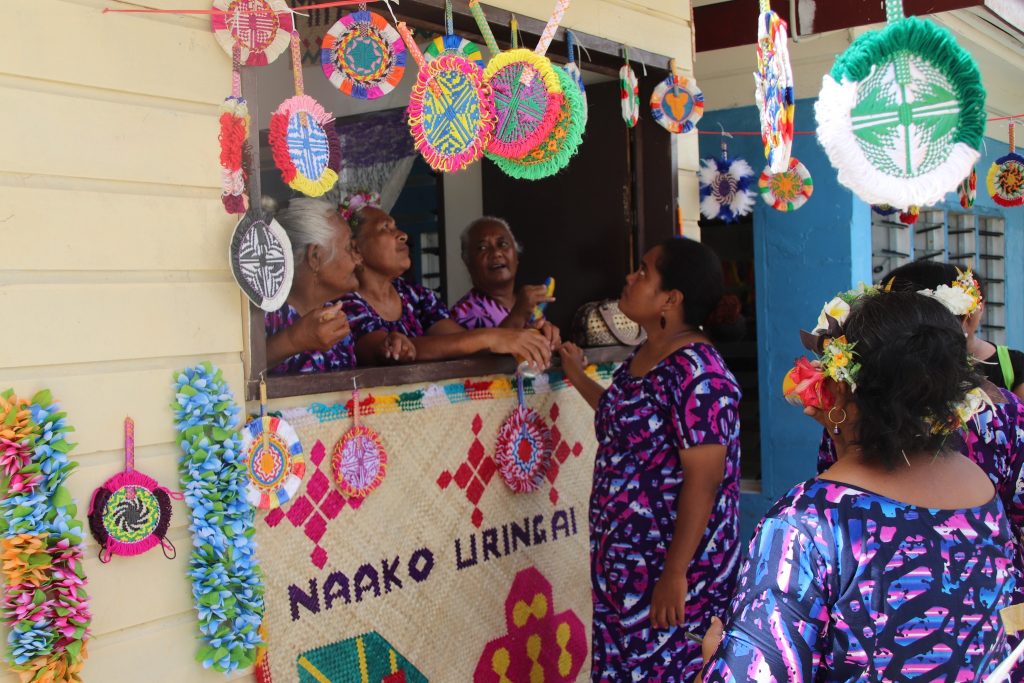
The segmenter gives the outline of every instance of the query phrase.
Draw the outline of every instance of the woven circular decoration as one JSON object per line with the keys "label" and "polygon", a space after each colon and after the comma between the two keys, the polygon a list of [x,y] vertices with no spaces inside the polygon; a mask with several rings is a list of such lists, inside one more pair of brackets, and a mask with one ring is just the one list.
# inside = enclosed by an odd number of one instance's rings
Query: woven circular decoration
{"label": "woven circular decoration", "polygon": [[250,300],[264,311],[274,312],[284,304],[290,289],[293,275],[293,257],[291,244],[284,230],[269,213],[257,208],[250,208],[235,227],[229,249],[229,260],[233,275],[238,285]]}
{"label": "woven circular decoration", "polygon": [[794,132],[795,103],[792,71],[787,44],[787,24],[777,13],[769,11],[760,14],[758,25],[758,43],[757,52],[758,68],[754,75],[755,83],[755,99],[760,115],[761,133],[769,168],[773,174],[788,170]]}
{"label": "woven circular decoration", "polygon": [[760,194],[762,199],[773,208],[782,212],[789,212],[797,210],[804,205],[813,193],[813,181],[809,172],[805,166],[794,157],[790,157],[787,170],[777,173],[772,173],[770,167],[766,167],[761,173],[758,184]]}
{"label": "woven circular decoration", "polygon": [[295,497],[305,473],[306,465],[302,453],[303,449],[295,431],[289,423],[278,417],[265,416],[249,420],[241,430],[242,448],[247,475],[246,499],[252,505],[260,509],[271,509],[279,507]]}
{"label": "woven circular decoration", "polygon": [[1024,157],[1014,152],[1010,153],[997,159],[990,167],[987,178],[987,184],[990,195],[997,204],[1008,207],[1014,207],[1024,204]]}
{"label": "woven circular decoration", "polygon": [[390,93],[399,82],[404,74],[407,58],[407,50],[398,31],[377,13],[361,10],[349,14],[337,21],[324,36],[321,48],[321,65],[326,78],[342,93],[361,99],[375,99]]}
{"label": "woven circular decoration", "polygon": [[480,47],[471,41],[454,34],[449,34],[437,37],[428,44],[424,51],[424,57],[428,63],[445,53],[461,57],[475,63],[483,70],[485,61]]}
{"label": "woven circular decoration", "polygon": [[132,556],[145,552],[159,544],[166,535],[171,519],[171,500],[166,490],[160,487],[154,479],[138,472],[123,472],[109,479],[94,492],[89,515],[90,530],[108,561],[111,554]]}
{"label": "woven circular decoration", "polygon": [[331,117],[317,101],[308,95],[298,95],[285,100],[272,115],[269,125],[269,139],[275,164],[282,174],[283,181],[291,187],[311,197],[318,197],[333,187],[337,181],[341,162],[340,142]]}
{"label": "woven circular decoration", "polygon": [[512,178],[534,180],[551,176],[567,166],[581,144],[584,127],[584,102],[578,88],[569,74],[560,68],[557,73],[562,85],[564,96],[558,121],[546,138],[535,148],[519,159],[509,159],[494,155],[487,155],[504,172]]}
{"label": "woven circular decoration", "polygon": [[526,493],[536,490],[540,485],[550,464],[553,450],[551,433],[547,425],[537,412],[519,404],[499,429],[495,451],[495,457],[501,478],[516,493]]}
{"label": "woven circular decoration", "polygon": [[962,181],[958,188],[958,197],[960,205],[965,209],[973,207],[976,199],[977,189],[977,175],[976,170],[972,167],[970,175]]}
{"label": "woven circular decoration", "polygon": [[335,445],[331,462],[332,473],[341,492],[350,497],[364,498],[381,484],[386,473],[387,454],[377,432],[362,425],[356,425],[347,430]]}
{"label": "woven circular decoration", "polygon": [[701,168],[698,172],[699,185],[701,201],[700,206],[701,213],[705,218],[721,220],[725,222],[734,222],[752,211],[755,199],[755,193],[750,187],[754,173],[749,164],[741,158],[730,160],[718,158],[701,159]]}
{"label": "woven circular decoration", "polygon": [[630,66],[626,64],[619,71],[621,107],[622,117],[627,127],[631,128],[635,126],[639,119],[640,106],[638,90],[638,80],[634,72]]}
{"label": "woven circular decoration", "polygon": [[484,80],[483,71],[474,61],[452,54],[442,54],[427,64],[425,69],[420,70],[411,94],[407,112],[411,134],[414,140],[414,146],[432,168],[444,172],[457,171],[480,159],[493,133],[495,122],[495,114],[490,85]]}
{"label": "woven circular decoration", "polygon": [[694,81],[681,76],[670,74],[654,88],[650,101],[653,119],[672,134],[688,133],[693,130],[703,114],[705,97]]}
{"label": "woven circular decoration", "polygon": [[[563,99],[561,82],[548,58],[539,56],[532,51],[520,48],[506,51],[495,56],[489,61],[484,73],[485,80],[491,85],[497,119],[493,135],[487,147],[487,152],[510,158],[519,158],[541,143],[557,122]],[[525,71],[533,72],[533,77],[527,84],[522,77]]]}
{"label": "woven circular decoration", "polygon": [[236,40],[239,44],[241,64],[249,66],[261,66],[269,64],[288,49],[293,26],[292,12],[284,0],[214,0],[212,9],[224,11],[223,15],[216,13],[211,15],[212,28],[217,41],[230,57]]}
{"label": "woven circular decoration", "polygon": [[859,36],[837,59],[830,74],[826,75],[815,107],[818,138],[838,172],[838,180],[869,204],[887,204],[900,208],[938,203],[969,173],[978,156],[985,125],[985,94],[978,69],[969,53],[959,46],[950,32],[929,21],[911,17],[892,21],[885,28]]}

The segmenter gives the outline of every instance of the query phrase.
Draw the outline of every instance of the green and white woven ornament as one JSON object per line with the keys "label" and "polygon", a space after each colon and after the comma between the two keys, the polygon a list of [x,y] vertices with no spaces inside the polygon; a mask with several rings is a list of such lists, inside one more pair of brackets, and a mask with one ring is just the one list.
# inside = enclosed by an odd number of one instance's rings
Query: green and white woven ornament
{"label": "green and white woven ornament", "polygon": [[901,208],[938,203],[967,176],[978,158],[985,125],[985,94],[979,70],[970,54],[957,44],[953,34],[929,21],[903,15],[902,0],[886,0],[887,27],[861,35],[837,59],[830,73],[825,76],[815,108],[818,138],[838,173],[838,180],[869,204],[886,204]]}

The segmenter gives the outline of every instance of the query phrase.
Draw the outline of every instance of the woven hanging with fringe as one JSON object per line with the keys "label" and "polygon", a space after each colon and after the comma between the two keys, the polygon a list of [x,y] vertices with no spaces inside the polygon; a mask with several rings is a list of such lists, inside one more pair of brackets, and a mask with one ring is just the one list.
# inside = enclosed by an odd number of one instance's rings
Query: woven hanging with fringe
{"label": "woven hanging with fringe", "polygon": [[211,23],[215,38],[230,57],[236,44],[241,47],[240,60],[244,66],[264,66],[273,61],[288,49],[290,36],[294,29],[292,13],[285,0],[214,0],[212,9],[222,11],[211,15]]}
{"label": "woven hanging with fringe", "polygon": [[984,91],[979,70],[969,53],[957,44],[951,32],[925,19],[903,17],[902,0],[886,0],[887,27],[859,36],[835,62],[830,73],[825,76],[815,108],[818,138],[838,172],[838,180],[869,204],[887,204],[903,209],[913,205],[929,205],[941,201],[970,171],[978,156],[986,120]]}
{"label": "woven hanging with fringe", "polygon": [[253,506],[260,509],[274,509],[294,499],[301,485],[306,468],[302,446],[293,427],[282,418],[265,415],[265,385],[261,384],[262,395],[260,416],[249,420],[241,430],[241,450],[244,455],[248,481],[245,498]]}
{"label": "woven hanging with fringe", "polygon": [[637,76],[627,61],[620,70],[619,75],[622,118],[628,128],[634,127],[639,119],[640,107]]}
{"label": "woven hanging with fringe", "polygon": [[344,94],[360,99],[376,99],[390,93],[400,81],[405,71],[407,58],[406,48],[397,30],[389,24],[383,16],[362,8],[339,19],[325,34],[322,42],[320,56],[323,73],[335,88]]}
{"label": "woven hanging with fringe", "polygon": [[758,23],[757,70],[754,75],[755,85],[755,100],[759,111],[762,140],[769,169],[772,173],[785,172],[789,167],[789,161],[794,135],[795,100],[792,68],[788,51],[788,26],[780,16],[771,10],[769,0],[760,0],[760,12]]}
{"label": "woven hanging with fringe", "polygon": [[388,457],[380,436],[375,430],[359,423],[359,415],[360,407],[358,390],[354,390],[352,396],[352,408],[353,426],[342,435],[334,447],[331,462],[331,470],[339,490],[347,497],[360,502],[381,485],[386,474]]}
{"label": "woven hanging with fringe", "polygon": [[517,376],[518,404],[499,429],[495,449],[495,458],[501,478],[510,489],[517,493],[528,493],[537,489],[544,480],[546,472],[551,463],[553,444],[551,432],[544,420],[537,412],[526,405],[523,387],[523,378],[521,374]]}
{"label": "woven hanging with fringe", "polygon": [[758,182],[758,188],[762,199],[773,208],[781,212],[792,212],[802,207],[813,194],[813,181],[807,168],[795,158],[791,156],[786,170],[774,174],[768,165],[764,168]]}
{"label": "woven hanging with fringe", "polygon": [[297,33],[293,33],[291,41],[292,67],[295,96],[284,101],[270,117],[268,136],[275,164],[281,173],[283,181],[292,188],[312,197],[319,197],[332,188],[337,181],[341,163],[340,141],[331,116],[314,98],[304,94],[301,58]]}
{"label": "woven hanging with fringe", "polygon": [[1009,127],[1009,150],[1008,154],[998,158],[990,167],[987,177],[987,186],[990,195],[997,204],[1007,207],[1014,207],[1024,204],[1024,157],[1016,153],[1015,146],[1014,124],[1011,120]]}
{"label": "woven hanging with fringe", "polygon": [[241,95],[240,64],[240,45],[236,42],[233,50],[232,93],[221,106],[219,141],[220,145],[220,162],[222,169],[222,203],[228,214],[244,214],[249,205],[247,189],[249,151],[248,142],[250,120],[246,101]]}
{"label": "woven hanging with fringe", "polygon": [[704,111],[704,95],[693,80],[672,72],[654,88],[650,101],[652,116],[657,123],[673,134],[685,134],[694,130]]}
{"label": "woven hanging with fringe", "polygon": [[724,136],[721,145],[722,153],[719,158],[702,159],[698,176],[701,201],[700,206],[701,215],[708,219],[719,220],[729,223],[737,221],[740,217],[748,215],[753,210],[756,194],[752,188],[754,172],[748,162],[741,158],[729,160],[726,142]]}
{"label": "woven hanging with fringe", "polygon": [[167,534],[172,514],[171,499],[182,500],[182,495],[159,485],[154,479],[134,469],[134,421],[128,416],[124,424],[125,470],[109,478],[93,493],[88,514],[90,529],[100,548],[98,557],[102,563],[109,562],[113,555],[134,556],[145,552],[159,544],[168,559],[174,559],[176,551]]}

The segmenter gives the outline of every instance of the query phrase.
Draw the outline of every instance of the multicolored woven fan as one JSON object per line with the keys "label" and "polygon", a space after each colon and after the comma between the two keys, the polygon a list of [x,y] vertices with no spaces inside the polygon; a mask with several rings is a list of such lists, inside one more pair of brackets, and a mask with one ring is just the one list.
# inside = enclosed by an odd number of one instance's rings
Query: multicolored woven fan
{"label": "multicolored woven fan", "polygon": [[446,31],[445,35],[437,37],[429,43],[423,52],[425,60],[429,62],[444,54],[450,54],[467,59],[475,63],[482,69],[486,65],[483,57],[481,48],[476,44],[454,33],[452,9],[451,0],[445,0],[445,21]]}
{"label": "multicolored woven fan", "polygon": [[973,207],[976,199],[977,189],[977,174],[975,168],[972,167],[970,175],[962,181],[957,191],[960,205],[965,209]]}
{"label": "multicolored woven fan", "polygon": [[795,211],[804,205],[813,193],[813,181],[807,168],[795,158],[791,156],[786,170],[776,173],[772,173],[770,166],[766,166],[760,176],[758,183],[761,198],[774,209],[783,212]]}
{"label": "multicolored woven fan", "polygon": [[431,62],[426,61],[405,22],[398,22],[399,31],[419,68],[416,82],[413,87],[407,111],[409,125],[415,148],[433,169],[445,172],[458,171],[480,159],[491,140],[496,120],[490,84],[485,79],[483,71],[475,61],[453,53],[441,54]]}
{"label": "multicolored woven fan", "polygon": [[622,117],[627,127],[631,128],[635,126],[639,119],[640,105],[638,89],[638,80],[628,60],[619,71],[621,105]]}
{"label": "multicolored woven fan", "polygon": [[341,152],[339,138],[333,124],[333,117],[313,98],[304,94],[301,57],[298,34],[293,32],[291,40],[292,66],[295,96],[284,101],[271,116],[268,136],[275,164],[282,174],[283,181],[291,187],[311,197],[321,196],[336,184],[341,164]]}
{"label": "multicolored woven fan", "polygon": [[754,75],[755,85],[755,99],[760,115],[761,133],[769,168],[772,173],[785,172],[789,167],[789,161],[794,135],[795,101],[792,69],[787,46],[788,26],[780,16],[771,10],[769,0],[760,0],[760,14],[758,22],[757,70]]}
{"label": "multicolored woven fan", "polygon": [[970,171],[978,156],[986,120],[984,91],[979,70],[969,53],[958,45],[950,32],[925,19],[903,17],[902,0],[886,0],[887,27],[860,35],[836,61],[830,74],[826,75],[815,107],[818,138],[838,172],[838,180],[869,204],[887,204],[900,208],[933,204],[942,201]]}
{"label": "multicolored woven fan", "polygon": [[324,36],[321,47],[321,65],[326,78],[342,93],[361,99],[375,99],[390,93],[401,80],[405,70],[407,57],[406,50],[398,31],[388,23],[384,17],[361,6],[359,10],[339,19]]}
{"label": "multicolored woven fan", "polygon": [[250,300],[264,311],[274,312],[283,305],[289,293],[293,276],[293,257],[291,243],[285,231],[270,213],[251,207],[235,227],[229,247],[229,261],[235,281]]}
{"label": "multicolored woven fan", "polygon": [[550,60],[544,55],[569,0],[557,0],[556,8],[535,50],[519,48],[500,53],[479,6],[479,0],[470,0],[470,7],[492,54],[484,73],[485,80],[491,85],[497,120],[493,135],[486,148],[487,152],[509,158],[520,158],[542,142],[557,122],[564,98],[561,83]]}
{"label": "multicolored woven fan", "polygon": [[365,498],[382,483],[386,473],[388,457],[379,434],[371,428],[359,424],[359,399],[358,390],[354,389],[352,395],[352,408],[353,426],[342,435],[334,447],[331,462],[332,473],[339,490],[348,497],[361,500]]}
{"label": "multicolored woven fan", "polygon": [[991,166],[987,176],[987,184],[990,195],[997,204],[1008,207],[1014,207],[1024,204],[1024,158],[1015,152],[1014,122],[1009,123],[1009,153],[997,159]]}
{"label": "multicolored woven fan", "polygon": [[523,376],[519,373],[517,380],[518,405],[499,429],[495,450],[495,459],[501,479],[516,493],[526,493],[536,490],[541,484],[551,462],[553,443],[550,430],[540,415],[534,410],[526,406],[523,385]]}
{"label": "multicolored woven fan", "polygon": [[654,88],[649,102],[654,120],[671,133],[676,134],[688,133],[695,129],[697,123],[703,115],[704,105],[704,97],[702,92],[697,86],[695,81],[675,73],[674,60],[670,69],[671,73]]}
{"label": "multicolored woven fan", "polygon": [[294,29],[291,9],[284,0],[213,0],[213,9],[222,12],[210,14],[214,36],[230,57],[237,42],[241,48],[240,61],[247,66],[264,66],[275,60],[288,48],[290,36]]}
{"label": "multicolored woven fan", "polygon": [[181,500],[183,496],[160,485],[152,478],[134,470],[134,420],[126,416],[124,423],[125,470],[107,479],[101,487],[94,490],[89,508],[88,519],[91,532],[100,547],[99,558],[102,563],[108,563],[113,555],[134,556],[145,552],[159,544],[168,560],[176,557],[176,549],[167,536],[172,514],[171,499]]}
{"label": "multicolored woven fan", "polygon": [[249,156],[247,150],[250,120],[246,100],[241,96],[240,63],[241,45],[236,41],[233,51],[232,93],[224,102],[221,107],[219,140],[220,144],[220,162],[222,169],[222,202],[228,214],[244,214],[249,205],[247,190],[247,175],[246,162]]}
{"label": "multicolored woven fan", "polygon": [[701,159],[701,168],[698,173],[701,202],[700,207],[701,214],[708,219],[717,219],[729,223],[737,221],[739,217],[747,215],[752,211],[756,195],[751,188],[754,171],[744,159],[740,158],[729,161],[728,156],[727,145],[723,136],[721,158]]}
{"label": "multicolored woven fan", "polygon": [[556,72],[562,86],[564,97],[558,121],[546,138],[535,148],[519,159],[511,159],[491,154],[487,156],[506,174],[516,179],[538,180],[555,174],[567,166],[581,144],[585,118],[584,114],[585,106],[583,99],[571,76],[560,68]]}
{"label": "multicolored woven fan", "polygon": [[301,485],[306,468],[302,446],[293,427],[282,418],[266,415],[266,384],[260,381],[260,416],[249,420],[241,430],[241,447],[248,476],[246,499],[253,506],[260,509],[274,509],[293,499]]}
{"label": "multicolored woven fan", "polygon": [[568,61],[564,68],[571,77],[574,83],[578,86],[582,100],[583,124],[585,126],[589,115],[587,98],[585,85],[579,63],[582,61],[580,53],[580,48],[577,42],[573,31],[566,29],[566,41],[567,45]]}

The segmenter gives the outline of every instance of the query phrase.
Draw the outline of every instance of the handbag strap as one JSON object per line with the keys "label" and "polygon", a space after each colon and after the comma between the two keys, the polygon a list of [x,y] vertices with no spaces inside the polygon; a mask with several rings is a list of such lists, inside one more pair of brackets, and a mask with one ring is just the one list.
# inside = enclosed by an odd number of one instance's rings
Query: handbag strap
{"label": "handbag strap", "polygon": [[638,332],[634,335],[628,335],[622,330],[621,330],[616,322],[612,307],[613,302],[608,301],[600,304],[598,308],[599,314],[613,337],[621,344],[629,346],[636,346],[642,339],[643,335],[642,328],[638,328]]}
{"label": "handbag strap", "polygon": [[1013,390],[1013,385],[1015,378],[1015,374],[1013,369],[1008,346],[1001,345],[996,346],[998,360],[1006,388],[1011,391]]}

